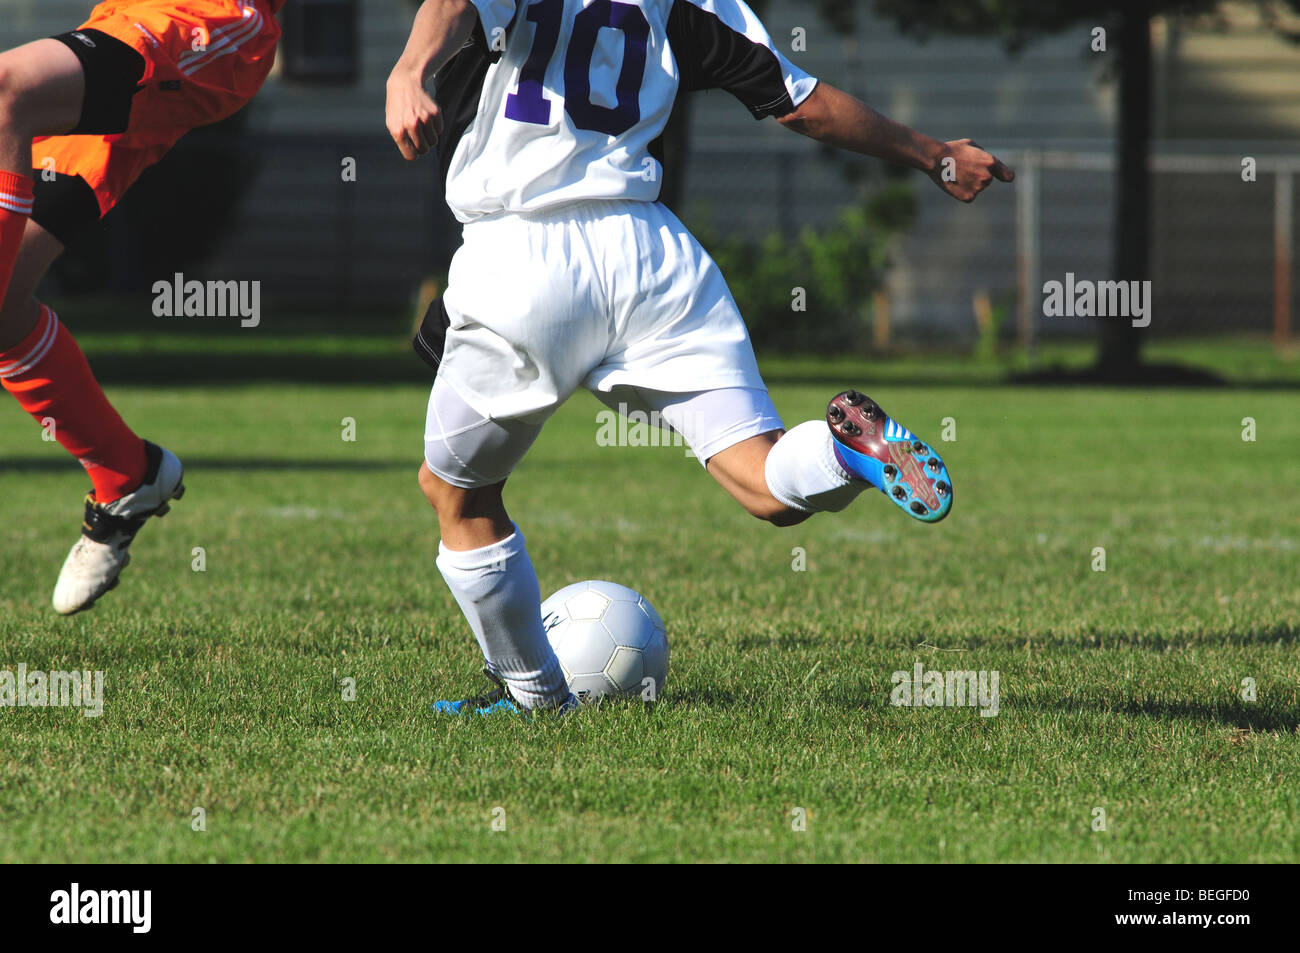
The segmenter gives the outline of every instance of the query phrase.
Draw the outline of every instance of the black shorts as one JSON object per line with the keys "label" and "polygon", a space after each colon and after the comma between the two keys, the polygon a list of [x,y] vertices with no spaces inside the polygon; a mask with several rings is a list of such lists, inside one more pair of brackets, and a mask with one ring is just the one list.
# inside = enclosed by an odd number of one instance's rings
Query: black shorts
{"label": "black shorts", "polygon": [[[118,135],[128,130],[134,97],[139,91],[147,67],[143,56],[121,40],[94,29],[83,29],[51,37],[69,48],[81,62],[85,77],[85,94],[78,124],[67,135]],[[35,200],[32,219],[67,247],[101,218],[99,204],[91,187],[79,176],[71,176],[37,168],[33,173]]]}
{"label": "black shorts", "polygon": [[412,343],[416,354],[436,372],[440,365],[445,347],[447,333],[451,324],[451,319],[442,298],[440,297],[431,304],[421,325]]}
{"label": "black shorts", "polygon": [[140,53],[122,41],[98,30],[84,29],[55,36],[51,38],[66,45],[81,62],[85,76],[85,95],[79,123],[67,135],[115,135],[127,132],[134,97],[140,91],[147,64]]}

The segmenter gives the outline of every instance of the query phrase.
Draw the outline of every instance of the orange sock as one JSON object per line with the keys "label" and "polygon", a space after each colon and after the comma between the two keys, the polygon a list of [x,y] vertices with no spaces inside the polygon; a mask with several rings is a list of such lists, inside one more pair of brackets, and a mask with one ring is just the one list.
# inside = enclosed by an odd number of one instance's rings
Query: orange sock
{"label": "orange sock", "polygon": [[25,229],[33,210],[33,181],[26,176],[0,171],[0,303],[3,303],[11,278]]}
{"label": "orange sock", "polygon": [[77,343],[49,307],[42,306],[42,315],[31,335],[14,347],[0,353],[0,382],[43,427],[52,420],[56,440],[82,463],[92,479],[96,502],[111,503],[141,486],[147,468],[144,442],[129,429],[104,395]]}

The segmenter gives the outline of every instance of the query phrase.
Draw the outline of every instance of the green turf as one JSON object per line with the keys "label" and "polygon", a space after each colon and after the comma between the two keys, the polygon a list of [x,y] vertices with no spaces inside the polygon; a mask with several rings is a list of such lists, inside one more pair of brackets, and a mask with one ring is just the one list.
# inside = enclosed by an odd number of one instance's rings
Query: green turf
{"label": "green turf", "polygon": [[[63,621],[46,608],[55,575],[76,532],[85,477],[11,405],[0,414],[0,497],[7,541],[0,555],[0,668],[104,670],[105,715],[90,720],[74,709],[0,709],[0,861],[590,860],[595,861],[1288,861],[1300,854],[1299,526],[1294,506],[1300,427],[1295,390],[1137,392],[886,383],[869,389],[894,415],[941,447],[958,483],[954,516],[937,528],[913,523],[874,494],[847,512],[782,532],[748,518],[678,449],[597,447],[596,402],[580,396],[555,419],[512,483],[507,500],[529,539],[544,591],[584,578],[611,578],[645,591],[669,623],[673,669],[660,704],[585,710],[563,721],[438,721],[428,701],[478,690],[476,648],[433,564],[437,527],[415,485],[426,389],[405,383],[383,386],[256,385],[243,388],[110,388],[127,418],[186,458],[190,492],[172,515],[143,532],[122,586],[90,614]],[[890,706],[891,674],[920,662],[929,668],[999,671],[1000,712]],[[816,416],[844,379],[806,361],[767,364],[776,401],[790,422]],[[956,419],[956,442],[939,443],[943,417]],[[341,440],[342,418],[356,419],[356,443]],[[1242,418],[1255,418],[1258,440],[1242,441]],[[207,572],[192,571],[194,546],[206,550]],[[1106,572],[1093,572],[1094,547],[1106,548]],[[1241,699],[1244,678],[1256,680],[1258,701]],[[193,809],[206,810],[207,831],[192,831]],[[357,700],[342,700],[345,678],[356,679]],[[1105,809],[1108,830],[1093,831],[1094,809]]]}

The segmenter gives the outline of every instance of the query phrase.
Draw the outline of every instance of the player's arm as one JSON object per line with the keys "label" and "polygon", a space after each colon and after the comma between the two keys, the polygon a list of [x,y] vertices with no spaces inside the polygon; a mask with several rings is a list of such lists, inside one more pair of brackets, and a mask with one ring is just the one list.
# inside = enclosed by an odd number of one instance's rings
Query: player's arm
{"label": "player's arm", "polygon": [[387,83],[386,119],[388,130],[405,159],[412,161],[429,152],[436,143],[443,129],[443,117],[437,104],[425,87],[427,80],[441,69],[469,40],[479,14],[471,0],[425,0],[417,13],[408,42]]}
{"label": "player's arm", "polygon": [[854,97],[822,81],[795,111],[778,120],[786,127],[818,141],[843,149],[910,166],[926,173],[943,191],[964,202],[971,202],[995,180],[1010,183],[1016,178],[1012,169],[968,139],[940,142],[886,117]]}

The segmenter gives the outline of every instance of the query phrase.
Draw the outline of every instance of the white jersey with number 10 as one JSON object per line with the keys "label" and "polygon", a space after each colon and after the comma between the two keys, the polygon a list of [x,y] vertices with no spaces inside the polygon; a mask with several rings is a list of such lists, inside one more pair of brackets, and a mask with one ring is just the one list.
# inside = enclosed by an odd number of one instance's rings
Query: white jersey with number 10
{"label": "white jersey with number 10", "polygon": [[664,173],[661,140],[678,96],[693,90],[724,89],[735,95],[758,118],[788,115],[813,92],[817,82],[782,56],[755,14],[740,0],[474,0],[482,22],[473,39],[448,68],[473,79],[459,87],[466,124],[451,127],[440,147],[453,149],[447,183],[447,202],[463,223],[501,212],[526,213],[594,199],[657,201]]}

